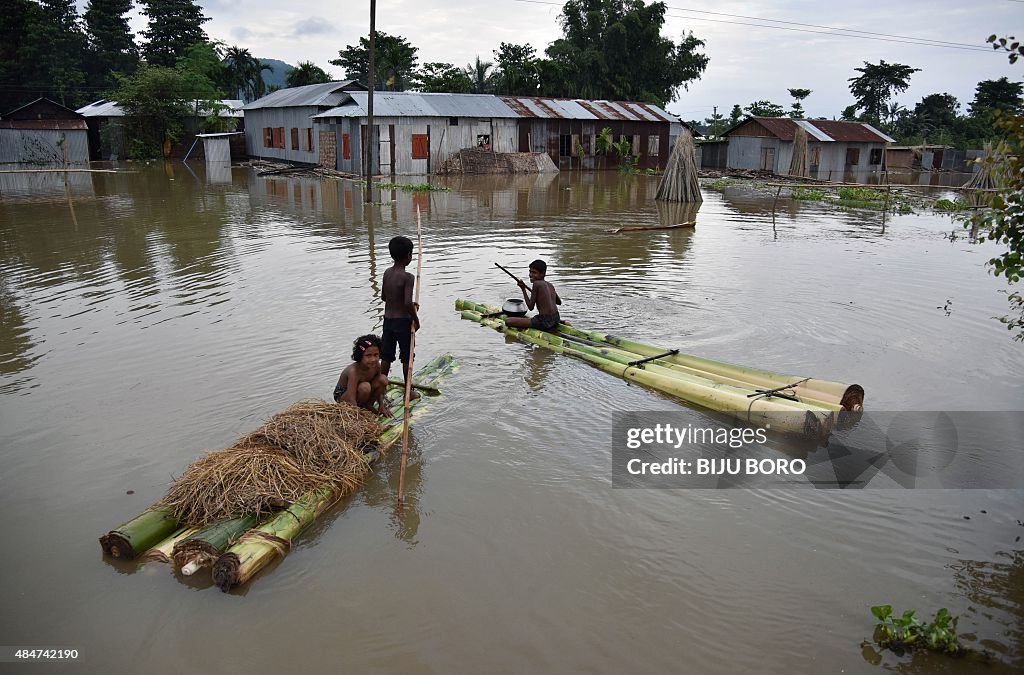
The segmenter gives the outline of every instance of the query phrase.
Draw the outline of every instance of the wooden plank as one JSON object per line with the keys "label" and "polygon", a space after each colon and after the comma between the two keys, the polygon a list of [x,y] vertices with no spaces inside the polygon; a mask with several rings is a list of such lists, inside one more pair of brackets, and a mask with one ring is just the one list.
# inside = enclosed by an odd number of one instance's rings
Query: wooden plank
{"label": "wooden plank", "polygon": [[616,233],[640,231],[661,230],[671,230],[676,229],[691,228],[695,227],[695,221],[688,222],[670,225],[642,226],[630,226],[604,230],[608,233]]}

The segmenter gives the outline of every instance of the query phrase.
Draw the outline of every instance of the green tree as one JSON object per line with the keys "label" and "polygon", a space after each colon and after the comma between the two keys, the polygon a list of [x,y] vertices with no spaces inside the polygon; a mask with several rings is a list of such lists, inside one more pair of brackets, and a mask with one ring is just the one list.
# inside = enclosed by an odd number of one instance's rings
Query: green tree
{"label": "green tree", "polygon": [[709,136],[718,136],[723,132],[728,129],[730,125],[729,122],[725,116],[717,112],[717,108],[715,108],[712,115],[704,120],[707,127]]}
{"label": "green tree", "polygon": [[223,63],[226,70],[226,80],[232,97],[239,97],[246,101],[252,101],[261,97],[267,92],[262,76],[263,70],[271,70],[270,66],[262,63],[250,53],[248,49],[233,46],[226,49]]}
{"label": "green tree", "polygon": [[[1017,284],[1024,275],[1024,114],[996,110],[993,114],[998,128],[1006,134],[1006,152],[1002,152],[995,160],[994,173],[1002,177],[1004,190],[991,198],[991,211],[976,213],[966,225],[974,227],[988,239],[1006,247],[1004,252],[992,258],[988,263],[996,276],[1004,276],[1010,284]],[[1008,329],[1017,331],[1015,339],[1024,342],[1024,296],[1018,291],[1009,294],[1012,310],[1018,316],[1008,316],[1001,319]],[[1024,47],[1012,38],[998,38],[994,35],[987,40],[996,48],[1008,51],[1010,63],[1015,63],[1024,52]]]}
{"label": "green tree", "polygon": [[133,5],[132,0],[90,0],[84,14],[85,30],[88,41],[88,52],[87,67],[89,83],[95,87],[112,86],[115,82],[115,74],[131,74],[139,64],[139,54],[127,17]]}
{"label": "green tree", "polygon": [[536,62],[535,49],[528,44],[519,45],[501,42],[498,50],[494,51],[496,60],[494,82],[496,93],[508,95],[536,95],[540,86],[539,73]]}
{"label": "green tree", "polygon": [[169,67],[175,66],[178,58],[183,57],[193,44],[208,41],[203,26],[210,18],[203,15],[201,7],[192,0],[140,0],[142,11],[148,18],[148,28],[141,34],[148,40],[141,49],[147,64]]}
{"label": "green tree", "polygon": [[470,93],[489,93],[493,92],[493,77],[489,72],[493,66],[493,62],[483,61],[477,55],[473,63],[467,65],[465,72],[471,83]]}
{"label": "green tree", "polygon": [[42,47],[33,36],[39,33],[43,21],[41,6],[29,0],[12,0],[0,14],[0,116],[45,93],[47,78],[41,67]]}
{"label": "green tree", "polygon": [[1012,113],[1020,112],[1022,107],[1022,90],[1024,86],[1019,82],[1011,82],[1005,76],[997,80],[986,80],[979,82],[976,88],[974,99],[970,106],[971,116],[986,116],[996,110]]}
{"label": "green tree", "polygon": [[82,88],[86,82],[84,63],[86,51],[86,39],[74,0],[40,0],[39,5],[41,12],[32,16],[37,20],[30,24],[25,56],[35,62],[38,75],[42,77],[43,93],[65,105],[71,107],[87,102]]}
{"label": "green tree", "polygon": [[178,69],[143,64],[132,76],[118,76],[118,85],[113,95],[124,111],[131,141],[129,153],[134,158],[159,158],[164,140],[174,141],[179,138],[183,127],[183,120],[193,112],[192,98],[189,86]]}
{"label": "green tree", "polygon": [[729,127],[734,126],[740,122],[745,116],[743,110],[739,104],[734,104],[730,112],[729,121]]}
{"label": "green tree", "polygon": [[425,64],[419,73],[420,91],[427,92],[470,93],[472,82],[463,70],[449,63],[440,63],[434,62]]}
{"label": "green tree", "polygon": [[286,84],[289,88],[314,84],[330,83],[331,79],[327,72],[313,63],[308,61],[304,61],[297,64],[295,68],[288,73],[286,77]]}
{"label": "green tree", "polygon": [[813,91],[809,89],[793,88],[789,88],[788,91],[790,95],[794,100],[791,107],[790,117],[801,119],[805,116],[805,112],[802,103]]}
{"label": "green tree", "polygon": [[908,89],[911,75],[921,70],[906,65],[894,63],[890,64],[882,60],[878,64],[864,63],[864,68],[855,68],[861,75],[849,79],[850,84],[849,88],[856,101],[856,109],[863,110],[866,120],[879,125],[887,115],[887,107],[891,98],[897,93],[902,93]]}
{"label": "green tree", "polygon": [[911,116],[917,131],[923,134],[933,133],[943,129],[952,130],[957,126],[959,118],[958,112],[960,105],[955,97],[948,93],[936,94],[926,95],[915,107]]}
{"label": "green tree", "polygon": [[[375,89],[402,91],[416,85],[417,55],[418,48],[412,46],[406,38],[377,31],[375,39]],[[339,58],[329,62],[345,69],[345,78],[365,83],[368,79],[369,45],[368,37],[361,37],[357,46],[347,45],[344,50],[339,51]]]}
{"label": "green tree", "polygon": [[707,67],[708,58],[698,50],[705,44],[688,32],[678,44],[662,36],[666,7],[665,3],[657,2],[646,5],[640,0],[567,0],[559,20],[564,35],[550,44],[545,53],[555,67],[542,68],[542,72],[560,77],[559,81],[543,83],[545,91],[554,95],[586,98],[643,101],[664,105],[676,98],[680,88],[699,78]]}
{"label": "green tree", "polygon": [[[206,42],[199,42],[192,45],[177,62],[175,68],[182,78],[187,96],[195,101],[211,102],[220,100],[230,89],[228,72],[221,55],[221,44]],[[195,105],[194,108],[207,107]]]}
{"label": "green tree", "polygon": [[744,110],[751,116],[766,117],[782,117],[786,115],[785,110],[781,105],[765,100],[751,102]]}

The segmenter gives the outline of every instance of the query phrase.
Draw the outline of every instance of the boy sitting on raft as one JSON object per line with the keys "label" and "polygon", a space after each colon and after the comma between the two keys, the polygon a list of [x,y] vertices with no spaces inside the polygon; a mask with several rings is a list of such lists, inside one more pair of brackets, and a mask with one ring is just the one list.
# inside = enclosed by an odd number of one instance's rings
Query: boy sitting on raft
{"label": "boy sitting on raft", "polygon": [[561,322],[557,306],[561,304],[561,300],[552,284],[545,280],[547,266],[545,262],[538,259],[529,264],[529,277],[533,287],[531,291],[521,279],[517,281],[529,310],[537,309],[538,314],[531,318],[521,317],[508,317],[504,320],[507,326],[517,328],[533,328],[546,331],[554,330]]}
{"label": "boy sitting on raft", "polygon": [[381,339],[375,335],[369,334],[355,339],[351,357],[353,362],[342,371],[334,391],[334,400],[338,403],[344,403],[363,408],[384,416],[390,416],[392,412],[385,395],[388,382],[387,377],[382,371],[381,356]]}
{"label": "boy sitting on raft", "polygon": [[[384,319],[381,344],[382,360],[381,369],[386,378],[396,355],[396,347],[400,348],[400,359],[403,365],[403,382],[407,382],[410,376],[409,367],[412,328],[418,331],[421,326],[417,315],[418,305],[413,300],[415,277],[405,269],[412,262],[413,243],[408,237],[396,236],[389,241],[389,251],[395,264],[384,272],[382,283],[382,298],[385,304]],[[419,398],[419,393],[413,390],[411,398]]]}

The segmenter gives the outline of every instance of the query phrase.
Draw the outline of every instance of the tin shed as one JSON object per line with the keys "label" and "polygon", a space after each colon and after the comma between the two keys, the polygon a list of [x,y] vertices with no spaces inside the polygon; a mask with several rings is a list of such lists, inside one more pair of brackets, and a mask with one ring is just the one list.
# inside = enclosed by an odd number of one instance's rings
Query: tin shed
{"label": "tin shed", "polygon": [[0,163],[17,164],[55,165],[88,163],[89,155],[86,120],[74,111],[48,99],[40,98],[5,115],[0,120]]}

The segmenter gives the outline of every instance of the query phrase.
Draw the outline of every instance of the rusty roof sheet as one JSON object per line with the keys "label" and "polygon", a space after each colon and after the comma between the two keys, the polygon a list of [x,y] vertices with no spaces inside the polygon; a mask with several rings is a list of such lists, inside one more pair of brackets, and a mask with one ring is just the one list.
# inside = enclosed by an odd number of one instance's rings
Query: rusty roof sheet
{"label": "rusty roof sheet", "polygon": [[809,120],[813,125],[827,134],[835,141],[846,142],[867,142],[871,143],[892,142],[892,139],[869,125],[857,122],[822,120]]}
{"label": "rusty roof sheet", "polygon": [[522,117],[558,119],[610,120],[627,121],[672,122],[677,121],[668,113],[652,104],[630,102],[600,101],[577,99],[568,99],[544,97],[499,96],[505,103]]}
{"label": "rusty roof sheet", "polygon": [[280,89],[250,103],[244,107],[245,111],[266,108],[295,107],[315,106],[320,107],[331,107],[339,105],[344,99],[345,91],[354,88],[363,88],[362,85],[352,80],[345,80]]}
{"label": "rusty roof sheet", "polygon": [[724,136],[745,125],[752,123],[758,124],[770,134],[784,141],[793,141],[797,126],[804,128],[813,139],[823,142],[849,142],[890,143],[895,141],[870,125],[858,122],[826,120],[796,120],[789,118],[761,117],[749,117],[722,134]]}
{"label": "rusty roof sheet", "polygon": [[0,120],[0,128],[5,129],[34,130],[88,130],[86,121],[82,119],[76,119],[74,120]]}

